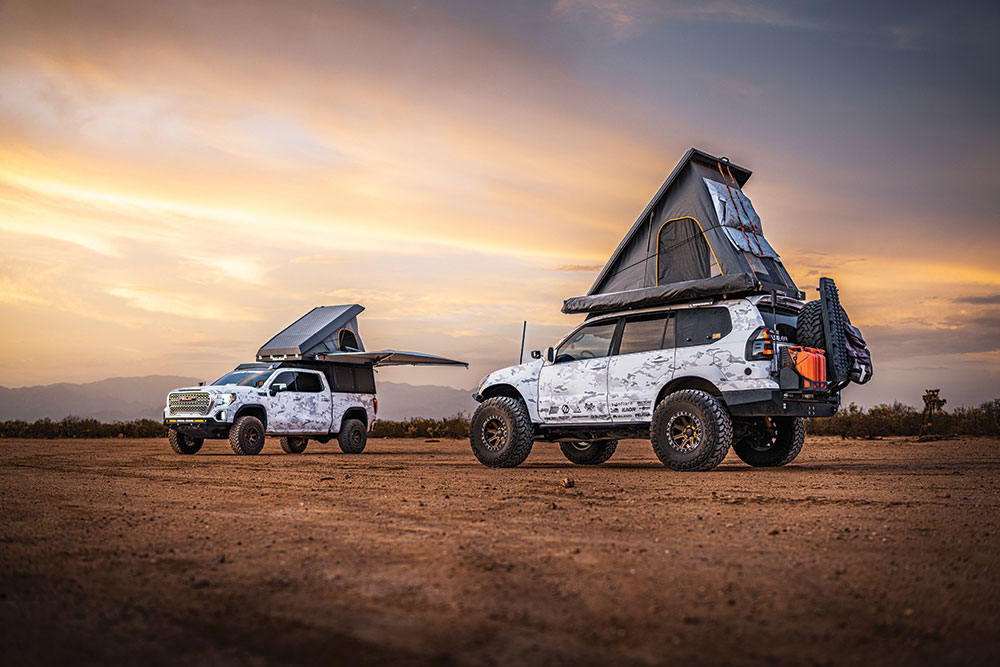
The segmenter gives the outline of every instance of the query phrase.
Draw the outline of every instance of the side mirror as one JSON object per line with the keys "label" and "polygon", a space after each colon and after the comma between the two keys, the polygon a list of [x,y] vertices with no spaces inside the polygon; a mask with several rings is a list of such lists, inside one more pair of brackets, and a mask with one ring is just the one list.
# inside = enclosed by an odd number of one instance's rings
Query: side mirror
{"label": "side mirror", "polygon": [[272,385],[269,392],[271,396],[275,396],[278,392],[286,391],[288,385],[284,383],[278,383]]}
{"label": "side mirror", "polygon": [[541,351],[537,350],[532,350],[530,353],[531,358],[536,360],[541,358]]}
{"label": "side mirror", "polygon": [[545,354],[546,360],[550,363],[554,363],[555,359],[555,347],[547,347]]}

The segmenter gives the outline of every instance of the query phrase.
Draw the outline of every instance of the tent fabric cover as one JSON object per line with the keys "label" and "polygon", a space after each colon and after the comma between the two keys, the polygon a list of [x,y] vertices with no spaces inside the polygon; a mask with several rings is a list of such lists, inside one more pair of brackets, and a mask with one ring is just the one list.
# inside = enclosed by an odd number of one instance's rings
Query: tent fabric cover
{"label": "tent fabric cover", "polygon": [[309,358],[321,352],[339,351],[340,346],[339,332],[345,328],[353,332],[359,346],[364,349],[358,331],[356,317],[364,310],[363,306],[356,304],[321,306],[314,308],[277,334],[258,350],[256,358],[260,361],[285,358]]}
{"label": "tent fabric cover", "polygon": [[[743,285],[742,291],[773,291],[792,298],[801,298],[801,294],[781,265],[778,255],[764,237],[759,217],[742,189],[752,173],[748,170],[696,149],[690,149],[674,169],[621,242],[585,297],[575,297],[565,302],[563,312],[589,312],[589,304],[604,304],[608,301],[588,297],[616,294],[610,300],[623,308],[636,307],[631,301],[652,305],[650,288],[673,288],[663,290],[663,299],[683,300],[682,294],[696,294],[690,298],[731,295],[734,285]],[[631,297],[624,295],[633,291],[642,292]],[[720,162],[725,176],[719,172]]]}
{"label": "tent fabric cover", "polygon": [[757,281],[745,272],[728,276],[719,276],[621,292],[604,293],[570,298],[564,301],[562,312],[569,314],[582,313],[598,313],[641,308],[677,303],[723,295],[737,295],[757,291]]}

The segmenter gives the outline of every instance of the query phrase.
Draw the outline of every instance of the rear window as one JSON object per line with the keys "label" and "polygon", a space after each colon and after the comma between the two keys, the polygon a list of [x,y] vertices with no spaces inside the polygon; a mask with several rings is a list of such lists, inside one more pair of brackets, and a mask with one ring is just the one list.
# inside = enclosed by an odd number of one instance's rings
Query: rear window
{"label": "rear window", "polygon": [[766,328],[781,335],[789,342],[796,342],[796,337],[797,313],[784,308],[778,307],[772,311],[770,304],[764,303],[759,303],[758,309]]}
{"label": "rear window", "polygon": [[699,308],[677,311],[676,334],[676,347],[683,347],[709,344],[722,338],[729,334],[732,330],[731,316],[727,308],[721,307],[713,307],[711,308]]}
{"label": "rear window", "polygon": [[663,349],[672,346],[673,339],[672,322],[668,314],[658,316],[626,319],[622,333],[619,350],[620,355]]}
{"label": "rear window", "polygon": [[295,387],[295,391],[311,393],[317,393],[321,392],[323,388],[319,375],[314,373],[299,372],[297,376]]}

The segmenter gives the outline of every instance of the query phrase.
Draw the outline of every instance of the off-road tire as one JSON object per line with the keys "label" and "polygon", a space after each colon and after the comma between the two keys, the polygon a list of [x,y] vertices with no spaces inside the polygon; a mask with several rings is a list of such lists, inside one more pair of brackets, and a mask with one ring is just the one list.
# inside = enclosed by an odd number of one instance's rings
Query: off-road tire
{"label": "off-road tire", "polygon": [[279,442],[282,450],[286,453],[293,454],[297,454],[301,453],[305,450],[308,443],[308,438],[302,437],[283,437],[279,439]]}
{"label": "off-road tire", "polygon": [[617,449],[618,440],[595,440],[597,441],[565,442],[559,443],[561,451],[570,462],[580,465],[598,465],[608,461]]}
{"label": "off-road tire", "polygon": [[363,452],[365,448],[367,440],[367,431],[363,422],[357,419],[345,419],[342,424],[340,431],[337,436],[340,448],[344,453],[351,454],[359,454]]}
{"label": "off-road tire", "polygon": [[839,301],[834,304],[831,315],[831,336],[836,339],[828,343],[824,329],[822,300],[815,300],[807,303],[798,313],[796,328],[796,340],[798,345],[824,350],[827,358],[828,379],[849,380],[850,361],[847,355],[846,335],[844,331],[844,323],[849,320]]}
{"label": "off-road tire", "polygon": [[169,429],[168,438],[171,447],[175,453],[183,455],[188,455],[197,453],[202,447],[204,440],[200,438],[196,438],[180,433],[173,429]]}
{"label": "off-road tire", "polygon": [[238,418],[230,429],[229,440],[232,450],[239,455],[256,455],[262,450],[265,438],[265,431],[262,422],[257,417],[246,415]]}
{"label": "off-road tire", "polygon": [[[731,445],[733,432],[731,416],[721,401],[710,394],[699,390],[680,390],[665,397],[655,408],[650,428],[650,438],[654,452],[663,464],[676,471],[707,471],[719,465],[725,457]],[[674,438],[694,438],[690,445],[679,446]],[[685,425],[690,425],[693,434],[685,435]]]}
{"label": "off-road tire", "polygon": [[751,433],[733,442],[733,449],[742,461],[754,467],[775,467],[787,465],[795,459],[803,447],[805,436],[805,422],[804,418],[786,417],[771,417],[775,432],[773,438],[767,438],[758,433]]}
{"label": "off-road tire", "polygon": [[485,400],[475,411],[470,424],[470,442],[473,453],[482,464],[494,468],[509,468],[516,467],[526,459],[531,451],[534,439],[533,429],[527,409],[523,402],[517,399],[508,397],[495,397]]}

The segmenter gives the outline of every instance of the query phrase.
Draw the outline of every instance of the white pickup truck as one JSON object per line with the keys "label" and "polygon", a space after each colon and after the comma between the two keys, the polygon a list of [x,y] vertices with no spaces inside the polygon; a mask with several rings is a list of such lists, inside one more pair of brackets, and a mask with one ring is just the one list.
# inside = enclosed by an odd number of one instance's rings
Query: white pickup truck
{"label": "white pickup truck", "polygon": [[398,365],[468,365],[463,362],[421,353],[388,350],[365,352],[355,318],[363,309],[362,305],[316,307],[265,344],[257,353],[258,362],[242,364],[210,385],[178,389],[169,393],[163,416],[172,449],[179,454],[193,454],[200,450],[205,439],[228,439],[235,454],[254,455],[262,450],[266,435],[278,436],[285,453],[302,453],[310,439],[325,443],[336,437],[343,453],[360,453],[365,449],[367,434],[375,424],[378,406],[374,374],[375,367]]}
{"label": "white pickup truck", "polygon": [[172,448],[181,455],[198,452],[205,438],[228,438],[234,451],[239,454],[258,454],[263,447],[265,434],[279,436],[282,449],[289,453],[301,453],[310,438],[326,444],[333,437],[337,437],[341,450],[347,453],[360,453],[365,448],[367,433],[376,421],[377,401],[372,366],[339,366],[314,364],[312,368],[292,362],[243,364],[210,385],[180,389],[170,392],[164,415]]}

